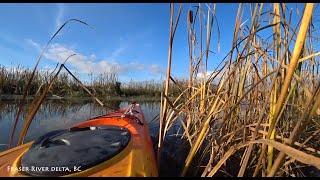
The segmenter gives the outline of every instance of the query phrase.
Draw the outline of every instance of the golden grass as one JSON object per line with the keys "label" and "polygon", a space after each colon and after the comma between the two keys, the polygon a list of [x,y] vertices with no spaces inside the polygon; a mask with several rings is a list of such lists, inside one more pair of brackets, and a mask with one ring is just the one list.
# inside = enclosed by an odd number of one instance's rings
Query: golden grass
{"label": "golden grass", "polygon": [[[204,168],[199,172],[203,176],[213,176],[220,172],[228,166],[239,167],[238,172],[225,172],[238,176],[281,176],[302,173],[292,168],[298,162],[319,168],[319,152],[316,139],[320,128],[319,124],[311,123],[317,118],[317,113],[320,103],[319,83],[313,84],[309,82],[316,82],[319,75],[314,63],[319,53],[314,50],[312,38],[310,34],[315,27],[311,26],[314,4],[308,2],[297,27],[291,25],[292,11],[288,16],[285,3],[280,3],[269,4],[257,3],[252,5],[239,4],[235,25],[231,50],[209,77],[196,77],[197,72],[208,72],[207,63],[210,50],[211,36],[216,8],[216,4],[207,4],[205,9],[200,3],[195,14],[189,9],[187,14],[189,58],[189,84],[174,101],[168,101],[168,88],[163,92],[161,107],[167,114],[162,113],[160,124],[161,134],[157,148],[161,149],[161,142],[170,126],[177,121],[181,122],[184,131],[183,136],[189,141],[191,148],[185,162],[185,166],[181,173],[182,176],[189,175],[188,171],[195,163],[194,158],[201,154],[201,158],[199,166]],[[168,64],[167,79],[165,83],[169,84],[171,80],[171,55]],[[242,16],[245,12],[251,14],[251,21],[242,22]],[[271,29],[270,40],[267,35],[261,36],[260,32],[267,30]],[[169,55],[171,54],[173,37],[170,33]],[[198,35],[200,36],[199,45],[192,41]],[[205,51],[202,48],[202,38],[206,39]],[[198,18],[199,14],[206,14],[206,19]],[[201,21],[198,28],[194,26],[197,20]],[[202,33],[202,29],[206,29],[205,38]],[[173,10],[170,14],[171,22],[173,18]],[[272,19],[265,24],[264,19]],[[208,160],[204,162],[204,156],[208,156]],[[299,137],[305,140],[299,142]],[[219,65],[224,64],[218,71]]]}

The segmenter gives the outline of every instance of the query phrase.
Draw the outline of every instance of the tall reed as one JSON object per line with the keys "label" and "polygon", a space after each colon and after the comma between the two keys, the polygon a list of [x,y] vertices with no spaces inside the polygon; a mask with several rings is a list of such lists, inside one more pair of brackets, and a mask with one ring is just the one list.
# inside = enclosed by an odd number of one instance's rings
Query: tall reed
{"label": "tall reed", "polygon": [[[319,158],[315,137],[320,128],[319,124],[314,124],[320,104],[318,83],[308,83],[319,81],[319,72],[314,70],[314,63],[320,54],[316,52],[312,42],[315,37],[310,35],[316,27],[312,24],[313,4],[307,3],[301,18],[297,26],[293,27],[292,23],[293,13],[286,14],[286,4],[282,3],[267,4],[261,3],[239,5],[234,28],[232,47],[227,55],[210,75],[202,79],[197,76],[198,72],[207,73],[207,67],[208,55],[212,46],[211,33],[215,34],[213,22],[219,7],[214,4],[199,4],[196,10],[188,9],[186,18],[189,53],[189,73],[188,86],[181,90],[179,95],[170,100],[164,90],[162,101],[168,104],[162,103],[162,111],[170,112],[169,116],[162,116],[160,123],[160,129],[165,125],[164,131],[168,131],[173,123],[179,122],[184,129],[183,136],[191,145],[184,167],[181,173],[182,176],[191,175],[190,168],[194,166],[203,167],[202,171],[198,168],[202,176],[210,176],[226,174],[237,176],[264,176],[303,175],[297,164],[304,164],[319,168]],[[242,17],[243,13],[248,13],[251,17],[243,23]],[[206,49],[202,48],[202,38],[206,39]],[[167,78],[165,83],[169,84],[174,78]],[[194,44],[193,39],[198,39],[199,45]],[[163,140],[164,132],[160,132],[162,137],[158,141]],[[172,53],[172,49],[170,44],[168,53]],[[168,64],[168,71],[171,71],[170,65],[172,60]],[[295,15],[295,19],[300,19],[299,15]],[[302,144],[298,136],[304,139]],[[193,26],[198,21],[199,27]],[[204,28],[207,33],[201,33]],[[170,42],[174,40],[169,35]],[[197,18],[198,13],[201,17]]]}

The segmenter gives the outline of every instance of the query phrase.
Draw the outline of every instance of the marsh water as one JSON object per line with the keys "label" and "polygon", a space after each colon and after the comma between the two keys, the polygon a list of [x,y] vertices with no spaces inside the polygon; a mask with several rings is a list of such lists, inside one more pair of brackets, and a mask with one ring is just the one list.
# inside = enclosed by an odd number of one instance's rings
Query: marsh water
{"label": "marsh water", "polygon": [[[46,100],[41,106],[30,126],[24,142],[29,142],[41,136],[50,131],[67,128],[80,122],[97,116],[103,115],[109,112],[112,112],[112,109],[119,109],[127,106],[132,102],[126,101],[108,101],[106,105],[110,108],[105,108],[98,105],[90,100],[75,101],[57,100]],[[170,136],[170,134],[165,142],[167,144],[164,148],[162,154],[162,165],[160,171],[160,176],[178,176],[182,166],[184,157],[181,154],[177,155],[177,149],[181,149],[181,139],[177,136]],[[9,100],[11,101],[0,101],[0,151],[6,150],[9,138],[10,130],[12,128],[18,107],[19,101]],[[158,131],[159,131],[159,120],[157,116],[160,110],[160,101],[147,101],[143,102],[136,102],[140,104],[149,128],[150,134],[154,144],[154,148],[156,148]],[[23,121],[26,115],[26,109],[31,102],[27,102],[23,112],[20,116],[14,138],[14,142],[17,143],[19,133],[23,125]],[[178,125],[172,127],[170,133],[175,133],[181,131],[181,127]]]}

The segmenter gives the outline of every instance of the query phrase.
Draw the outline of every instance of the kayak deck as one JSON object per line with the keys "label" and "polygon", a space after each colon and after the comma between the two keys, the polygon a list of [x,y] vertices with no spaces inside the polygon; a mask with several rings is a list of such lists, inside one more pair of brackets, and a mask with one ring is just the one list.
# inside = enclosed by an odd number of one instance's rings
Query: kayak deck
{"label": "kayak deck", "polygon": [[[67,176],[156,176],[158,175],[154,153],[152,146],[152,143],[143,114],[139,105],[135,104],[128,108],[103,116],[97,117],[83,122],[69,129],[78,129],[91,127],[112,126],[123,128],[130,132],[130,138],[123,149],[117,154],[110,158],[93,166],[87,168],[81,171],[65,174],[61,174]],[[31,142],[0,153],[0,176],[28,176],[33,173],[27,173],[25,167],[21,165],[21,160],[35,143]],[[47,164],[43,164],[44,169]],[[55,170],[59,170],[57,166]],[[49,169],[50,172],[53,169]],[[58,174],[54,174],[55,177]],[[30,165],[29,170],[30,172]]]}

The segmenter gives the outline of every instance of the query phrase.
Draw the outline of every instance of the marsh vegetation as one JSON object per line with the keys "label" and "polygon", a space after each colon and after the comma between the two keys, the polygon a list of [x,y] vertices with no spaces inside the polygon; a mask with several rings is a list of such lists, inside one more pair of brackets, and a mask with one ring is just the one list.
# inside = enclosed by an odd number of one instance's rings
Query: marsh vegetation
{"label": "marsh vegetation", "polygon": [[[307,3],[302,13],[297,14],[284,3],[265,4],[261,3],[253,4],[239,4],[235,20],[233,38],[230,51],[216,68],[207,76],[200,78],[201,83],[195,83],[198,72],[208,73],[207,64],[212,51],[211,46],[219,47],[219,42],[212,42],[212,33],[219,33],[219,28],[216,22],[216,4],[200,4],[194,8],[188,9],[187,17],[181,17],[182,6],[170,4],[170,25],[167,74],[161,103],[158,151],[165,147],[163,140],[167,135],[167,131],[173,123],[179,121],[184,129],[183,136],[189,143],[190,147],[181,175],[226,176],[306,176],[305,167],[320,168],[319,134],[320,130],[319,115],[320,95],[318,47],[316,45],[318,29],[314,14],[315,4]],[[172,57],[176,28],[179,28],[179,21],[186,21],[188,26],[189,68],[188,86],[173,100],[168,98],[172,84],[172,73],[171,65],[174,60]],[[297,26],[293,25],[292,18],[298,19]],[[213,92],[211,87],[214,82],[217,87]],[[243,14],[247,15],[248,19],[243,19]],[[158,152],[158,161],[162,158]],[[197,166],[196,170],[189,170]]]}
{"label": "marsh vegetation", "polygon": [[[119,83],[116,74],[103,74],[97,76],[89,83],[79,81],[63,63],[58,64],[54,72],[41,72],[36,69],[46,47],[43,50],[33,70],[21,70],[10,71],[2,67],[0,73],[0,93],[9,93],[22,95],[14,115],[14,120],[10,128],[9,143],[12,147],[23,143],[31,123],[48,94],[78,96],[90,96],[95,104],[105,108],[109,107],[106,101],[99,98],[107,95],[130,96],[144,95],[160,97],[159,113],[153,119],[157,121],[159,126],[155,141],[160,172],[166,165],[162,162],[170,156],[174,156],[182,162],[177,170],[181,176],[310,176],[319,176],[320,163],[319,136],[320,128],[319,118],[320,110],[319,55],[317,43],[318,39],[315,11],[316,5],[312,3],[305,4],[303,12],[298,13],[283,3],[266,4],[262,3],[246,4],[239,4],[236,15],[233,34],[229,34],[232,38],[231,48],[223,59],[212,59],[212,47],[219,47],[220,31],[225,27],[219,27],[216,15],[217,5],[205,3],[194,6],[187,9],[181,4],[170,4],[169,37],[168,54],[166,78],[163,82],[148,81],[142,82]],[[186,78],[179,80],[173,76],[172,62],[176,60],[172,58],[176,30],[182,21],[186,21],[189,53],[189,74],[185,74]],[[71,19],[61,26],[48,42],[48,44],[65,25],[72,21],[88,25],[82,21]],[[177,137],[184,142],[173,147],[169,137]],[[214,69],[208,69],[208,62],[213,60],[221,63]],[[17,141],[12,141],[19,120],[21,124]],[[31,93],[34,97],[26,106],[26,100]],[[218,34],[217,41],[211,41],[214,33]],[[184,10],[187,17],[182,16]],[[293,19],[297,19],[297,23],[293,23]],[[23,119],[19,116],[24,113]],[[200,77],[199,73],[205,75]]]}

